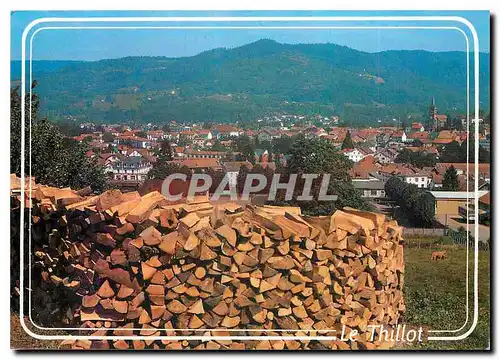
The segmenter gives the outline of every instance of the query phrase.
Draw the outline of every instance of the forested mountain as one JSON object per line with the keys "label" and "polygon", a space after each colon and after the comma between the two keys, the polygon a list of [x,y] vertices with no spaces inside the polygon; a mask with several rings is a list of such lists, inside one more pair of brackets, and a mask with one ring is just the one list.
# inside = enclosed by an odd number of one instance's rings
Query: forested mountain
{"label": "forested mountain", "polygon": [[[410,113],[425,114],[431,98],[435,97],[438,108],[441,112],[465,111],[466,59],[463,52],[391,51],[368,53],[333,44],[281,44],[271,40],[261,40],[250,44],[231,49],[215,49],[190,57],[177,58],[155,57],[130,57],[89,62],[47,62],[34,65],[34,77],[38,83],[37,91],[41,98],[41,111],[56,120],[72,116],[81,121],[112,122],[138,121],[142,122],[187,121],[209,120],[223,122],[244,121],[275,112],[301,114],[339,115],[352,123],[358,123],[394,117],[403,117]],[[480,61],[481,102],[484,110],[489,109],[489,54],[481,54]],[[18,78],[20,62],[12,62],[12,79]]]}

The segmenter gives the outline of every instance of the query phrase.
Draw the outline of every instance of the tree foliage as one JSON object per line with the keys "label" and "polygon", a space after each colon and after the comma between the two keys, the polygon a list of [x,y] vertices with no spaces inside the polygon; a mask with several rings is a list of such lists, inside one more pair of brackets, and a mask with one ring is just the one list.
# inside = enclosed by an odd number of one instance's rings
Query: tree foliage
{"label": "tree foliage", "polygon": [[173,160],[174,156],[174,151],[169,141],[167,140],[162,140],[160,144],[160,147],[158,153],[158,160],[163,161],[161,162],[169,161]]}
{"label": "tree foliage", "polygon": [[185,174],[189,176],[192,172],[185,166],[181,166],[178,164],[165,161],[158,159],[151,170],[149,171],[148,176],[149,179],[162,179],[162,180],[166,179],[169,175],[177,173]]}
{"label": "tree foliage", "polygon": [[234,140],[235,152],[238,152],[237,159],[239,161],[248,161],[254,164],[255,162],[255,147],[253,142],[251,138],[246,135],[238,137]]}
{"label": "tree foliage", "polygon": [[394,161],[396,163],[400,163],[409,164],[420,168],[427,167],[431,167],[435,165],[437,161],[436,156],[432,154],[419,151],[414,152],[406,148],[404,148],[396,157]]}
{"label": "tree foliage", "polygon": [[293,144],[297,141],[304,138],[304,134],[303,133],[299,133],[299,134],[289,137],[291,136],[282,135],[281,137],[275,138],[272,139],[272,148],[274,152],[274,153],[287,154],[290,150]]}
{"label": "tree foliage", "polygon": [[[465,66],[461,53],[441,52],[392,51],[381,54],[369,54],[333,44],[279,44],[266,39],[237,48],[211,50],[194,56],[178,58],[152,57],[132,57],[92,62],[78,62],[49,71],[35,71],[39,76],[45,109],[60,116],[69,115],[89,121],[96,118],[108,123],[120,123],[134,118],[146,123],[160,120],[231,122],[252,120],[273,112],[309,115],[339,116],[355,125],[371,124],[416,112],[425,113],[424,104],[428,104],[430,87],[441,109],[463,108],[466,94],[462,91]],[[481,53],[479,62],[485,65],[479,83],[483,104],[489,104],[489,54]],[[386,107],[374,101],[373,94],[384,100]],[[383,77],[383,84],[377,82],[373,74]],[[405,86],[404,91],[395,91],[403,82]],[[104,100],[97,103],[96,98]],[[378,61],[381,55],[384,61]]]}
{"label": "tree foliage", "polygon": [[353,140],[352,142],[350,131],[347,131],[346,135],[342,143],[341,149],[353,149],[354,147]]}
{"label": "tree foliage", "polygon": [[[285,200],[285,191],[278,191],[276,201],[272,202],[277,205],[283,205],[300,206],[303,212],[310,215],[325,215],[330,214],[337,209],[347,206],[354,207],[360,209],[370,209],[369,204],[362,199],[359,192],[353,187],[349,173],[351,163],[344,155],[340,154],[334,146],[328,141],[324,139],[302,139],[295,142],[292,146],[289,152],[290,158],[279,182],[287,182],[293,174],[297,174],[297,179],[295,191],[291,200]],[[300,201],[296,198],[302,194],[305,181],[302,177],[303,174],[317,174],[320,176],[314,180],[311,189],[312,200]],[[326,174],[330,174],[330,179],[327,192],[328,195],[337,195],[337,200],[333,201],[324,201],[319,198],[320,189],[323,178]]]}
{"label": "tree foliage", "polygon": [[420,189],[415,185],[404,182],[401,178],[395,176],[388,179],[385,185],[385,191],[387,196],[398,204],[401,209],[414,224],[418,226],[429,226],[435,218],[435,204],[433,196],[428,191]]}
{"label": "tree foliage", "polygon": [[[463,141],[460,145],[458,142],[454,141],[450,143],[443,146],[441,151],[440,162],[451,163],[463,163],[467,162],[467,158],[470,163],[475,163],[475,143],[474,139],[470,139],[467,141]],[[479,145],[479,163],[490,163],[490,152],[486,149]],[[469,148],[467,152],[467,144]]]}
{"label": "tree foliage", "polygon": [[[96,159],[88,157],[86,153],[89,149],[85,143],[81,144],[64,136],[56,125],[45,119],[38,119],[39,102],[37,94],[32,94],[31,119],[31,125],[28,111],[26,112],[25,131],[26,136],[25,153],[25,176],[33,175],[37,182],[42,184],[59,187],[69,187],[76,189],[91,186],[94,191],[101,192],[106,186],[106,178],[103,167],[98,165]],[[11,89],[11,172],[21,176],[21,97],[18,88]],[[26,94],[26,109],[29,110],[29,94]],[[36,86],[34,82],[32,89]]]}
{"label": "tree foliage", "polygon": [[107,143],[112,143],[114,141],[115,137],[111,132],[104,132],[102,136],[102,140]]}
{"label": "tree foliage", "polygon": [[442,185],[443,185],[443,190],[454,191],[458,191],[460,190],[460,186],[459,182],[458,175],[456,168],[452,165],[452,166],[448,167],[445,172]]}
{"label": "tree foliage", "polygon": [[168,140],[161,140],[160,147],[157,153],[157,161],[153,163],[153,167],[148,174],[148,178],[153,179],[164,179],[170,175],[176,173],[181,173],[189,175],[191,172],[186,166],[182,167],[178,164],[170,162],[174,159],[174,152],[170,143]]}

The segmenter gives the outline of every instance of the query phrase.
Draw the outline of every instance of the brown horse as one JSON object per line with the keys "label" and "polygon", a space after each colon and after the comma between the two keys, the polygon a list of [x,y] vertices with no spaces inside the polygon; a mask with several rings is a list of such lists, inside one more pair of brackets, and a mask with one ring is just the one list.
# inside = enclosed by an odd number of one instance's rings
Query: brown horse
{"label": "brown horse", "polygon": [[447,252],[445,251],[436,251],[431,254],[431,260],[437,260],[446,259],[447,257]]}

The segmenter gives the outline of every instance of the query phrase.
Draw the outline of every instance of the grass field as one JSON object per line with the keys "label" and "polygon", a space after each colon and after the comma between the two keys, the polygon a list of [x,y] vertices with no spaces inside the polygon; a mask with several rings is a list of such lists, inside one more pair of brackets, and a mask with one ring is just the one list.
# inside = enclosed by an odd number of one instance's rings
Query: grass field
{"label": "grass field", "polygon": [[[405,297],[407,309],[405,316],[405,323],[424,327],[435,330],[457,329],[463,327],[466,317],[466,248],[447,248],[448,258],[440,261],[430,261],[431,254],[437,248],[405,248],[406,269],[405,274]],[[479,251],[479,316],[476,328],[466,339],[457,341],[430,341],[409,348],[417,349],[483,350],[490,347],[490,253],[486,251]],[[470,250],[469,269],[469,320],[462,330],[453,334],[447,333],[436,333],[430,335],[443,336],[455,336],[463,333],[472,325],[473,311],[473,250]]]}

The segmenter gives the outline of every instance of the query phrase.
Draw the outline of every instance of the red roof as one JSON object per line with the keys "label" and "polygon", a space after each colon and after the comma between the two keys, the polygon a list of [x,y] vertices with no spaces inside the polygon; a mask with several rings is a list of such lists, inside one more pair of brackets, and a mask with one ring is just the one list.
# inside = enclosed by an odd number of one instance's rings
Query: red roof
{"label": "red roof", "polygon": [[490,192],[487,193],[478,199],[479,202],[489,206],[490,204]]}

